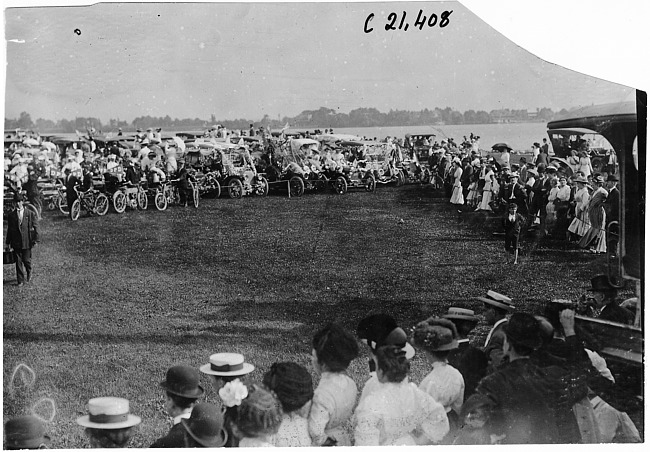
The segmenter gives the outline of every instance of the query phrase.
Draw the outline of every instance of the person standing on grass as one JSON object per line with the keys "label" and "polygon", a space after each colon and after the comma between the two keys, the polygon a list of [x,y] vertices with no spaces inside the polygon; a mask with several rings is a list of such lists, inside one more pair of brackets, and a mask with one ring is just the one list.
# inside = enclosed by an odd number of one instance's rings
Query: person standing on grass
{"label": "person standing on grass", "polygon": [[[618,177],[613,173],[608,175],[606,186],[608,193],[605,204],[606,224],[610,232],[609,236],[607,238],[607,250],[609,254],[615,257],[618,256],[619,227],[618,223],[619,219],[620,197],[620,193],[617,186],[618,182]],[[616,221],[616,224],[611,225],[609,224]]]}
{"label": "person standing on grass", "polygon": [[345,427],[353,414],[358,392],[356,384],[347,373],[347,369],[351,361],[357,357],[359,353],[357,342],[352,334],[337,324],[330,323],[315,334],[312,340],[312,365],[317,374],[321,376],[320,382],[315,390],[308,421],[309,429],[313,447],[331,444],[339,446],[352,446],[352,439]]}
{"label": "person standing on grass", "polygon": [[13,250],[15,258],[15,263],[17,283],[17,287],[22,287],[25,283],[29,283],[32,278],[32,248],[40,241],[39,232],[39,228],[37,215],[31,210],[25,208],[23,195],[17,192],[14,196],[14,201],[15,209],[7,214],[7,232],[6,241],[7,249]]}
{"label": "person standing on grass", "polygon": [[451,351],[458,348],[458,334],[454,323],[447,319],[433,317],[418,323],[413,330],[412,341],[418,349],[423,350],[427,361],[432,367],[430,372],[419,385],[419,389],[428,394],[444,407],[448,417],[449,429],[448,437],[454,435],[459,426],[459,419],[463,402],[465,387],[463,376],[459,371],[448,363],[448,357]]}
{"label": "person standing on grass", "polygon": [[462,171],[461,179],[462,193],[466,205],[468,202],[468,197],[470,190],[470,186],[472,183],[474,170],[472,166],[468,157],[464,157],[462,161],[463,166]]}
{"label": "person standing on grass", "polygon": [[451,176],[453,179],[453,187],[452,194],[449,202],[459,207],[464,205],[464,201],[463,190],[461,180],[463,172],[460,159],[454,158],[452,163]]}
{"label": "person standing on grass", "polygon": [[277,447],[310,447],[312,442],[308,429],[308,417],[313,395],[313,385],[310,373],[303,366],[290,362],[274,363],[271,368],[263,377],[263,385],[275,393],[280,401],[283,410],[282,421],[277,433],[271,437],[271,443]]}
{"label": "person standing on grass", "polygon": [[165,408],[168,414],[173,420],[173,426],[167,435],[154,442],[150,447],[153,448],[167,448],[184,447],[185,430],[181,422],[182,419],[189,419],[193,409],[197,401],[204,393],[204,389],[199,383],[199,374],[197,370],[189,366],[180,365],[170,368],[167,372],[165,381],[160,383],[160,387],[164,389],[166,394]]}
{"label": "person standing on grass", "polygon": [[569,226],[568,232],[574,234],[579,237],[585,235],[590,226],[587,208],[589,204],[590,196],[587,187],[587,178],[583,175],[579,175],[575,180],[577,187],[574,197],[575,207],[575,215],[573,220]]}
{"label": "person standing on grass", "polygon": [[485,309],[485,319],[488,324],[493,326],[487,336],[483,347],[485,354],[488,359],[488,372],[492,371],[503,362],[503,342],[504,334],[503,330],[508,320],[508,315],[515,311],[515,307],[512,303],[511,298],[491,290],[488,290],[486,297],[478,297],[479,300],[483,302]]}
{"label": "person standing on grass", "polygon": [[590,251],[599,254],[605,253],[607,248],[605,237],[605,211],[604,206],[608,196],[608,191],[603,187],[604,183],[604,178],[599,174],[595,174],[593,179],[597,188],[591,195],[587,209],[587,213],[589,220],[589,228],[578,244],[581,248],[586,249],[591,247]]}

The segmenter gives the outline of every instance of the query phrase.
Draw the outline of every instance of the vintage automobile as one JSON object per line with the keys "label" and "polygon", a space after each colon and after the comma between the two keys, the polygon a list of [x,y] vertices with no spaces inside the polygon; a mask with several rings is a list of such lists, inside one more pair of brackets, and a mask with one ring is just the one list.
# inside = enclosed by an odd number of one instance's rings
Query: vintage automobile
{"label": "vintage automobile", "polygon": [[371,169],[367,167],[364,158],[364,150],[366,147],[366,142],[345,140],[336,143],[328,150],[323,158],[324,175],[338,194],[344,194],[350,189],[361,188],[369,192],[374,192],[376,188],[376,180]]}
{"label": "vintage automobile", "polygon": [[590,156],[594,172],[601,172],[607,164],[608,157],[607,152],[612,150],[611,144],[600,134],[586,128],[578,127],[570,128],[549,129],[549,137],[556,157],[567,159],[573,150],[578,151],[584,149],[588,151]]}
{"label": "vintage automobile", "polygon": [[220,185],[228,194],[230,198],[240,198],[245,195],[267,196],[269,189],[269,185],[267,179],[262,175],[258,173],[247,146],[221,142],[213,142],[212,146],[215,174]]}
{"label": "vintage automobile", "polygon": [[398,155],[398,150],[393,145],[383,142],[364,142],[363,159],[359,163],[365,165],[365,168],[371,171],[377,183],[382,184],[394,183],[398,186],[403,185],[405,178],[404,174],[401,169],[397,167]]}
{"label": "vintage automobile", "polygon": [[433,150],[433,142],[437,134],[429,133],[419,133],[417,134],[405,134],[404,144],[411,158],[413,155],[417,156],[418,160],[425,163]]}
{"label": "vintage automobile", "polygon": [[295,138],[279,143],[274,147],[273,158],[265,173],[271,187],[288,191],[289,195],[298,197],[303,195],[305,191],[313,191],[327,187],[327,181],[322,172],[319,154],[319,142],[312,139],[299,139]]}
{"label": "vintage automobile", "polygon": [[618,221],[612,221],[606,225],[606,235],[608,242],[611,237],[618,237],[618,244],[614,258],[610,257],[611,249],[607,254],[606,269],[610,284],[621,289],[628,285],[634,285],[638,296],[635,324],[631,326],[585,316],[576,316],[577,322],[605,345],[600,353],[606,358],[643,370],[644,362],[644,308],[643,276],[644,262],[645,190],[647,130],[647,93],[637,90],[637,101],[585,107],[571,112],[569,116],[548,122],[548,135],[552,140],[559,136],[566,136],[567,130],[580,131],[580,137],[587,133],[601,135],[615,151],[619,162],[620,194]]}

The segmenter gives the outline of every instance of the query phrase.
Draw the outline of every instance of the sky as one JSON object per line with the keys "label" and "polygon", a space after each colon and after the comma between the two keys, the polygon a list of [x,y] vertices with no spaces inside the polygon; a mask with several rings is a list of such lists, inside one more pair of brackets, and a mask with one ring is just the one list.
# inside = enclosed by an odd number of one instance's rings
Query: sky
{"label": "sky", "polygon": [[[484,6],[468,0],[471,10],[459,2],[325,3],[102,3],[89,6],[37,6],[23,7],[24,2],[14,2],[4,10],[6,55],[5,117],[16,118],[25,110],[34,119],[72,119],[79,116],[127,120],[146,115],[179,118],[260,119],[266,114],[274,119],[324,107],[345,113],[360,107],[373,107],[387,113],[390,109],[415,110],[450,107],[457,110],[530,109],[548,107],[552,110],[634,99],[634,91],[628,86],[585,75],[539,58],[494,29],[472,11],[486,12]],[[626,36],[612,36],[610,48],[588,46],[574,36],[598,32],[586,12],[572,21],[579,30],[567,31],[564,20],[540,24],[523,10],[503,5],[497,13],[511,24],[531,23],[531,34],[545,33],[556,48],[569,47],[584,58],[599,60],[607,67]],[[404,12],[408,30],[384,30],[391,12],[397,13],[396,27]],[[438,14],[438,24],[417,29],[415,22],[420,9],[427,16]],[[439,27],[443,11],[452,11],[447,27]],[[369,14],[374,14],[371,33],[363,31]],[[579,8],[588,4],[581,0],[566,0]],[[616,11],[632,4],[621,0]],[[597,21],[607,13],[598,9]]]}

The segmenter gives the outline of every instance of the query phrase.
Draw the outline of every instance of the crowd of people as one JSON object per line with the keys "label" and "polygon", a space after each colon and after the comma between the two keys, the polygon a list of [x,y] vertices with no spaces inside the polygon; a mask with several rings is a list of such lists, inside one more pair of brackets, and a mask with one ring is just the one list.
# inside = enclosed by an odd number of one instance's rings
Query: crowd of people
{"label": "crowd of people", "polygon": [[[315,333],[311,341],[312,369],[294,362],[275,362],[258,382],[248,379],[255,366],[238,353],[215,353],[198,368],[183,363],[169,368],[159,386],[165,397],[165,411],[174,424],[167,434],[152,443],[151,448],[216,447],[281,447],[452,444],[456,445],[499,444],[565,444],[615,442],[640,442],[640,434],[629,417],[603,400],[603,393],[617,383],[599,351],[601,345],[575,324],[573,305],[564,299],[548,302],[540,316],[520,311],[511,298],[491,290],[477,299],[483,303],[485,320],[492,327],[485,339],[472,334],[480,318],[470,309],[451,306],[442,317],[432,316],[404,330],[391,315],[380,313],[360,319],[355,334],[332,322]],[[84,429],[91,447],[127,447],[142,419],[130,412],[129,401],[113,395],[88,400],[87,413],[76,420]],[[6,449],[38,448],[49,443],[43,422],[31,415],[10,419],[5,425]],[[360,356],[360,343],[368,350],[370,374],[361,391],[347,371],[351,362]],[[416,351],[424,356],[430,371],[417,385],[408,378]],[[205,390],[200,383],[200,373],[209,377],[219,397],[211,402],[204,401]],[[592,293],[607,291],[601,277],[592,279]],[[320,378],[315,385],[312,373]]]}
{"label": "crowd of people", "polygon": [[[575,243],[583,250],[598,254],[608,253],[612,256],[618,256],[618,230],[620,195],[618,187],[618,167],[614,152],[609,152],[610,160],[601,173],[594,173],[586,148],[586,141],[580,142],[580,158],[561,160],[549,160],[548,144],[544,139],[544,144],[534,143],[532,161],[528,162],[523,156],[518,163],[510,163],[510,149],[506,147],[501,157],[481,156],[469,148],[462,148],[433,154],[431,166],[443,182],[446,194],[460,212],[483,211],[503,215],[503,230],[516,237],[523,231],[535,231],[540,236]],[[512,240],[507,240],[506,249],[513,250],[519,245]]]}

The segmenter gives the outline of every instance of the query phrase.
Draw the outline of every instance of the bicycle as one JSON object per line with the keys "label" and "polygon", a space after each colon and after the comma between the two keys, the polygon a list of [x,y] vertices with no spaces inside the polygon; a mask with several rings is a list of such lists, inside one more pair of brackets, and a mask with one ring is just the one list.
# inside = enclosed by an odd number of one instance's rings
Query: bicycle
{"label": "bicycle", "polygon": [[142,182],[136,186],[132,184],[122,182],[113,195],[113,206],[116,212],[121,214],[125,211],[127,206],[136,209],[146,210],[148,205],[147,193],[143,187]]}
{"label": "bicycle", "polygon": [[108,212],[109,206],[109,201],[107,196],[98,190],[92,189],[87,192],[80,191],[78,187],[74,187],[77,197],[70,208],[70,216],[73,222],[74,221],[78,220],[82,209],[86,210],[90,214],[95,214],[103,217]]}

